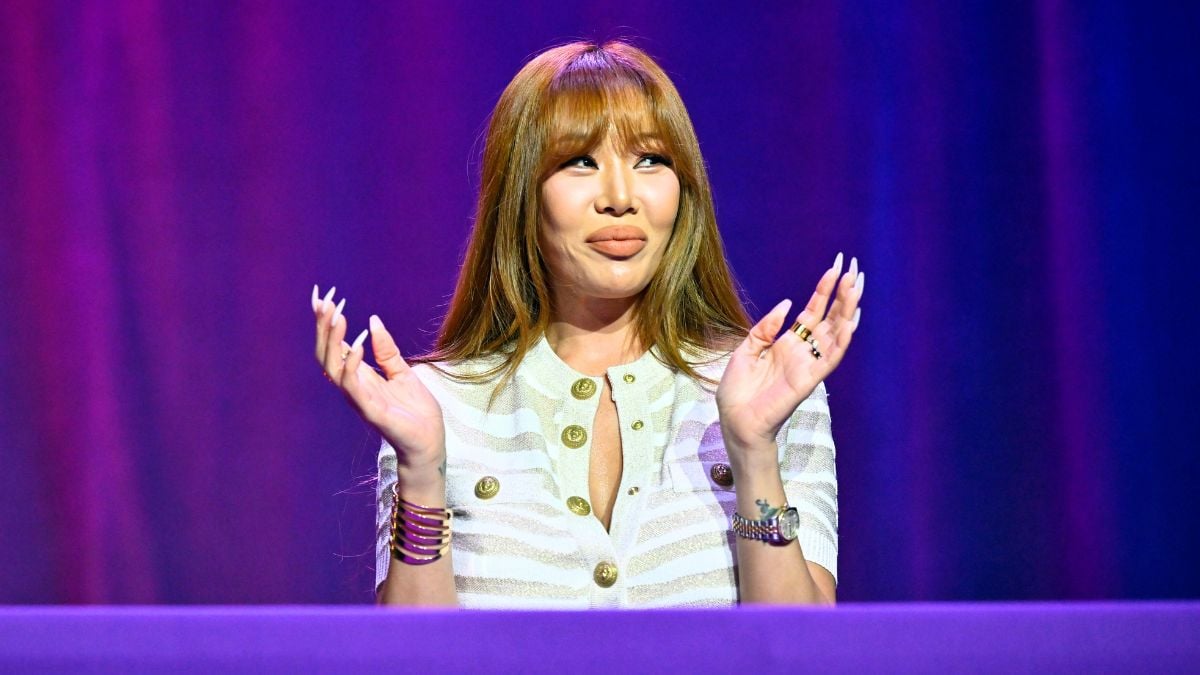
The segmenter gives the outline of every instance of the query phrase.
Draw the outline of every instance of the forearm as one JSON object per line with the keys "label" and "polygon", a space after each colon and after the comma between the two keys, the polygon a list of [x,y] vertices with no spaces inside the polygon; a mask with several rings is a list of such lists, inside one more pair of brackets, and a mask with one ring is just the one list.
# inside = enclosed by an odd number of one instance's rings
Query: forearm
{"label": "forearm", "polygon": [[[821,590],[811,572],[798,541],[780,545],[740,537],[735,537],[737,550],[739,594],[741,603],[796,604],[834,604],[834,599]],[[787,502],[778,462],[776,448],[773,443],[770,449],[763,448],[751,453],[729,452],[737,500],[737,512],[747,518],[754,520],[763,518],[760,502],[779,509]],[[740,455],[764,458],[755,463],[739,462],[733,458]]]}
{"label": "forearm", "polygon": [[[388,573],[378,592],[377,599],[378,604],[414,606],[458,606],[458,601],[454,583],[451,550],[447,550],[437,561],[422,565],[410,565],[391,556],[389,560]],[[424,471],[417,472],[400,468],[397,474],[397,492],[408,502],[436,508],[446,508],[444,470]]]}

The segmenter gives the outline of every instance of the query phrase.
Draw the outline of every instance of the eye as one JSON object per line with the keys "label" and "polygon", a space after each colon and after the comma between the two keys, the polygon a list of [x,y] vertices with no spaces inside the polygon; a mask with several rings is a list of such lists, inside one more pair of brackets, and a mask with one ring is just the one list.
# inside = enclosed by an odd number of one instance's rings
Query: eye
{"label": "eye", "polygon": [[669,167],[672,166],[672,162],[664,156],[656,154],[645,154],[639,160],[637,166],[647,166],[660,165]]}
{"label": "eye", "polygon": [[560,168],[570,168],[574,167],[587,168],[596,168],[597,166],[595,160],[590,156],[586,155],[582,155],[570,159],[560,165]]}

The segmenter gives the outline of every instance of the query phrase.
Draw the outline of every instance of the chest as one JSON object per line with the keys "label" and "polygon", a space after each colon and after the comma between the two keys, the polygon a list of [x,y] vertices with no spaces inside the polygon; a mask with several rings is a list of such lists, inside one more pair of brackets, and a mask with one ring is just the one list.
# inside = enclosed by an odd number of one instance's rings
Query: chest
{"label": "chest", "polygon": [[610,528],[613,507],[615,503],[621,482],[623,469],[623,457],[619,414],[615,403],[612,398],[610,386],[606,379],[601,392],[595,417],[592,427],[593,433],[588,465],[588,485],[593,511],[606,530]]}

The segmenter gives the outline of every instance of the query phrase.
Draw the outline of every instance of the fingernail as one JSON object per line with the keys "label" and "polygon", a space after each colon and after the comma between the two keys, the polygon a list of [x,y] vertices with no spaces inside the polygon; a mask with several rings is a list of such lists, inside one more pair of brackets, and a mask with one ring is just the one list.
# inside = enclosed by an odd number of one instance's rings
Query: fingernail
{"label": "fingernail", "polygon": [[323,299],[323,302],[330,302],[334,296],[336,291],[336,287],[331,287]]}
{"label": "fingernail", "polygon": [[851,277],[856,277],[858,272],[858,266],[856,257],[852,257],[848,271]]}
{"label": "fingernail", "polygon": [[376,315],[371,315],[369,319],[369,329],[372,333],[378,330],[383,330],[383,324],[380,318]]}
{"label": "fingernail", "polygon": [[856,327],[859,323],[861,318],[862,310],[861,308],[856,308],[855,314],[853,318],[853,322]]}
{"label": "fingernail", "polygon": [[784,299],[774,307],[771,311],[772,314],[778,311],[783,307],[785,315],[787,310],[791,306],[792,302],[790,299]]}
{"label": "fingernail", "polygon": [[315,283],[313,287],[311,302],[312,306],[314,312],[318,309],[318,287]]}
{"label": "fingernail", "polygon": [[854,286],[854,290],[858,291],[861,293],[865,284],[865,272],[859,272],[856,278]]}
{"label": "fingernail", "polygon": [[331,321],[331,327],[336,326],[340,318],[346,302],[344,297],[338,304],[335,309],[333,317]]}
{"label": "fingernail", "polygon": [[365,340],[369,333],[369,330],[364,329],[357,337],[354,341],[351,346],[351,351],[359,349],[363,344]]}
{"label": "fingernail", "polygon": [[843,261],[843,253],[839,252],[836,257],[833,267],[836,275],[840,275],[842,269]]}

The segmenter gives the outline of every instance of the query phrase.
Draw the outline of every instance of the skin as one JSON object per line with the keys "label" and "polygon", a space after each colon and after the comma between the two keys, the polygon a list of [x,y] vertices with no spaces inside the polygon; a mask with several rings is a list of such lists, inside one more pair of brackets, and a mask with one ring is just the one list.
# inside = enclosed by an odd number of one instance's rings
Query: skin
{"label": "skin", "polygon": [[[633,323],[638,299],[660,265],[679,205],[679,181],[669,165],[619,149],[611,135],[597,149],[558,168],[542,185],[543,215],[538,241],[550,272],[551,318],[546,334],[551,347],[568,365],[585,374],[602,375],[609,368],[636,360],[648,347],[638,343]],[[760,519],[763,507],[779,508],[785,501],[775,436],[797,406],[840,364],[859,321],[863,279],[854,259],[844,275],[840,256],[822,276],[798,320],[811,329],[823,355],[816,359],[809,345],[784,327],[792,303],[783,301],[757,323],[732,355],[716,394],[721,426],[735,480],[739,514]],[[348,320],[333,303],[334,291],[319,299],[314,287],[312,304],[317,326],[316,359],[353,407],[397,450],[399,491],[410,501],[430,506],[445,506],[445,443],[441,407],[410,370],[379,317],[371,316],[369,334],[380,373],[363,363],[365,331],[350,345],[345,342]],[[738,538],[739,590],[742,602],[834,604],[835,586],[831,573],[806,561],[798,543],[780,546]],[[594,426],[589,485],[593,510],[607,528],[621,473],[621,453],[615,408],[606,383]],[[378,599],[382,604],[457,605],[450,554],[425,566],[392,565]],[[640,234],[645,244],[594,244],[587,240],[615,225]]]}
{"label": "skin", "polygon": [[[538,243],[550,274],[552,311],[546,339],[561,359],[582,373],[600,376],[611,366],[634,361],[645,351],[632,329],[637,297],[645,290],[659,267],[678,212],[680,188],[678,178],[666,159],[656,155],[622,152],[611,135],[590,154],[568,160],[541,185],[543,213]],[[592,429],[588,488],[593,513],[608,529],[622,473],[622,455],[616,406],[606,377]],[[618,243],[603,240],[610,235],[638,237]]]}

